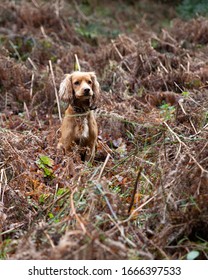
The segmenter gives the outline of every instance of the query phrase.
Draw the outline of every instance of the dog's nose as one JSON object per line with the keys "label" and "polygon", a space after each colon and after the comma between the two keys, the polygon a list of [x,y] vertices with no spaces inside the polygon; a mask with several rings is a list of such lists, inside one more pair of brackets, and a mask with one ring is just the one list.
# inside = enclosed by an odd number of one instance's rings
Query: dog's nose
{"label": "dog's nose", "polygon": [[84,95],[87,96],[89,95],[90,91],[90,89],[89,88],[85,88],[84,91]]}

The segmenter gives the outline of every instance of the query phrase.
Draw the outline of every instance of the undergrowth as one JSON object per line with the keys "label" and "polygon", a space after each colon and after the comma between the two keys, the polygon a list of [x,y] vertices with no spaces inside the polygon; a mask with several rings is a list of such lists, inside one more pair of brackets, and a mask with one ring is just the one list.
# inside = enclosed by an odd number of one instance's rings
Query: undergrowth
{"label": "undergrowth", "polygon": [[[118,10],[114,2],[92,8],[91,1],[79,2],[55,1],[51,4],[40,1],[21,1],[15,2],[5,1],[0,14],[2,33],[0,40],[0,181],[0,259],[208,259],[207,237],[208,229],[207,185],[208,181],[207,119],[208,114],[207,69],[207,18],[198,18],[185,22],[175,18],[166,29],[163,21],[170,21],[176,15],[171,7],[168,18],[164,16],[168,4],[159,6],[162,12],[154,18],[142,1],[138,4],[122,1]],[[85,71],[96,71],[102,89],[100,103],[95,113],[99,128],[99,140],[94,164],[82,162],[75,150],[69,155],[60,154],[56,148],[59,136],[60,121],[59,119],[52,74],[53,70],[57,90],[64,74],[72,71],[74,64],[74,54],[78,55],[81,67]],[[62,114],[68,104],[60,103]],[[147,14],[146,18],[137,18],[143,11]]]}

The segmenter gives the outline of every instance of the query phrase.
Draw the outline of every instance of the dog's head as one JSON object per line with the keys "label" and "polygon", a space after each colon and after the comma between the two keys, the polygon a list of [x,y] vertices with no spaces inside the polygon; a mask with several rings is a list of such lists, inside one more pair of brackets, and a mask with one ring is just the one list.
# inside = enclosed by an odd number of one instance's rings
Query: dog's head
{"label": "dog's head", "polygon": [[94,72],[81,72],[77,71],[70,74],[65,75],[65,79],[61,82],[59,92],[60,99],[64,101],[68,101],[72,104],[74,100],[78,100],[80,104],[83,101],[90,100],[91,106],[95,106],[95,104],[99,98],[100,92],[100,87],[95,74]]}

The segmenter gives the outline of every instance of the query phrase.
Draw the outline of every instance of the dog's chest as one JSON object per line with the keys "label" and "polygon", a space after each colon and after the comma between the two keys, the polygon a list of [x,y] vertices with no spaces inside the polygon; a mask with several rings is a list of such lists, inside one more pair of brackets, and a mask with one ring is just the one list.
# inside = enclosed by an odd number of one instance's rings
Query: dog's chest
{"label": "dog's chest", "polygon": [[86,138],[90,137],[89,136],[89,128],[88,119],[86,118],[84,118],[82,128],[82,132],[81,137]]}
{"label": "dog's chest", "polygon": [[89,138],[89,127],[88,118],[86,117],[81,117],[76,120],[76,138],[82,139],[86,139]]}

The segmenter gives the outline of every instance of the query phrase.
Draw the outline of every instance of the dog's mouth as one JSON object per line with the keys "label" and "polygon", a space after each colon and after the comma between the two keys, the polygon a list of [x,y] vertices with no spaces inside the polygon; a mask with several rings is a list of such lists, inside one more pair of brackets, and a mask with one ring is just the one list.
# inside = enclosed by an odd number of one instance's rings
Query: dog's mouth
{"label": "dog's mouth", "polygon": [[87,100],[92,98],[93,94],[80,94],[82,95],[77,94],[75,95],[76,99],[83,100]]}
{"label": "dog's mouth", "polygon": [[83,100],[87,100],[91,98],[92,98],[93,94],[93,91],[90,89],[86,88],[86,89],[79,91],[75,92],[73,89],[73,94],[76,99]]}

